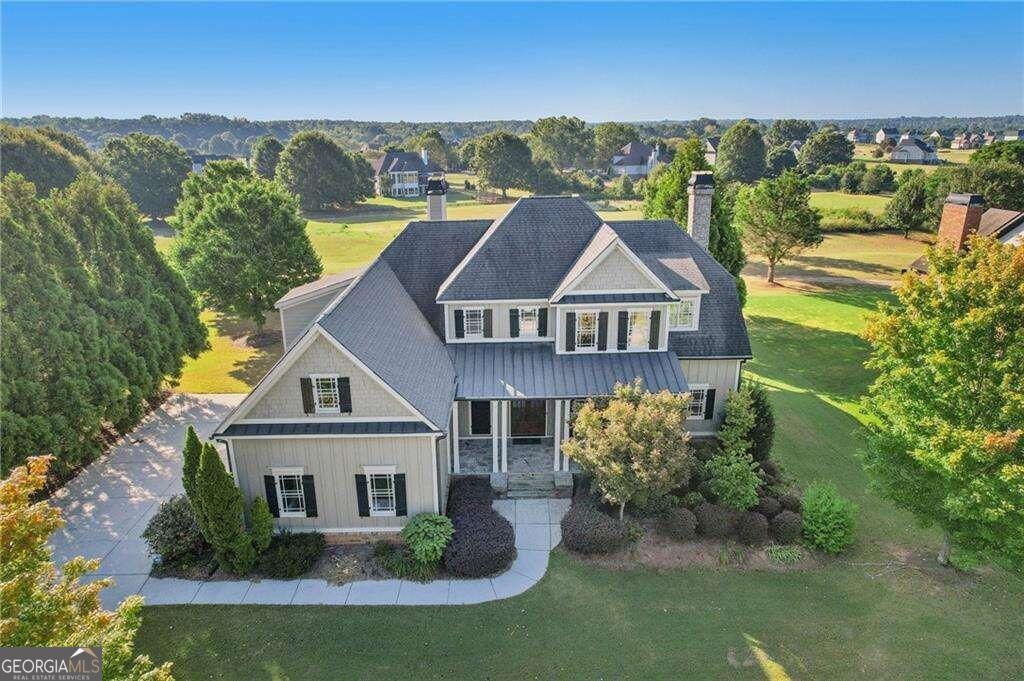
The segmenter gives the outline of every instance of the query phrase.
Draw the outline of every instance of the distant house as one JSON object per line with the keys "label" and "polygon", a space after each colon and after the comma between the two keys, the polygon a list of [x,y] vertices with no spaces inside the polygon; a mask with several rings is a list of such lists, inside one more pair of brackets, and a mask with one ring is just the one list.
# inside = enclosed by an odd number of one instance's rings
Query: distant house
{"label": "distant house", "polygon": [[720,137],[708,137],[705,141],[705,159],[709,164],[714,165],[716,161],[718,148],[720,141]]}
{"label": "distant house", "polygon": [[855,143],[867,143],[871,142],[871,136],[869,132],[854,128],[847,133],[846,137],[848,141]]}
{"label": "distant house", "polygon": [[244,158],[230,155],[218,154],[205,154],[197,152],[188,152],[191,158],[192,170],[193,173],[199,173],[203,171],[207,163],[212,161],[233,160],[239,160],[245,162]]}
{"label": "distant house", "polygon": [[637,141],[628,143],[612,156],[610,166],[612,174],[621,176],[625,175],[633,179],[646,177],[660,161],[660,146],[652,147],[642,142]]}
{"label": "distant house", "polygon": [[1010,130],[1006,132],[1003,138],[1005,141],[1009,141],[1024,140],[1024,129],[1020,129],[1016,130]]}
{"label": "distant house", "polygon": [[890,161],[897,163],[905,163],[934,164],[939,162],[935,149],[925,142],[915,137],[909,136],[900,140],[890,154]]}
{"label": "distant house", "polygon": [[439,173],[443,170],[431,161],[425,148],[418,154],[414,152],[387,152],[381,157],[370,162],[374,173],[375,194],[396,197],[417,197],[424,194],[431,173]]}
{"label": "distant house", "polygon": [[982,147],[985,143],[985,139],[980,134],[974,133],[963,133],[955,136],[950,145],[952,149],[976,149]]}
{"label": "distant house", "polygon": [[988,146],[996,142],[1001,140],[1001,137],[995,133],[991,132],[986,132],[983,137],[983,146]]}
{"label": "distant house", "polygon": [[875,135],[875,143],[882,144],[886,142],[886,141],[897,142],[900,136],[899,131],[895,128],[883,127],[878,130]]}
{"label": "distant house", "polygon": [[941,141],[944,139],[944,135],[937,130],[933,130],[928,136],[929,140],[934,140],[936,143]]}
{"label": "distant house", "polygon": [[787,146],[788,150],[792,152],[794,156],[799,156],[799,152],[804,144],[804,141],[800,140],[794,140]]}
{"label": "distant house", "polygon": [[[936,245],[947,246],[960,251],[965,250],[970,236],[975,235],[992,237],[1002,243],[1024,248],[1024,212],[995,208],[986,209],[983,196],[975,194],[950,194],[943,205]],[[929,270],[926,256],[922,255],[910,264],[908,269],[923,274]]]}

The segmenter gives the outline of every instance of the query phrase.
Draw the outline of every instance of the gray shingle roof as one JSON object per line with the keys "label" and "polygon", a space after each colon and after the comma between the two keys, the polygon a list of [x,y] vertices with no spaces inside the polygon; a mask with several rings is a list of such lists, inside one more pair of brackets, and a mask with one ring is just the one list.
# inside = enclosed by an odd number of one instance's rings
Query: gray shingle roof
{"label": "gray shingle roof", "polygon": [[364,268],[357,268],[326,276],[309,283],[295,287],[275,302],[275,307],[279,307],[294,300],[305,297],[316,292],[349,283],[361,274]]}
{"label": "gray shingle roof", "polygon": [[233,424],[217,435],[227,437],[303,436],[318,435],[357,435],[404,434],[431,433],[430,428],[421,421],[410,421],[406,422],[318,422]]}
{"label": "gray shingle roof", "polygon": [[934,151],[933,147],[916,137],[909,137],[900,141],[895,148],[896,149],[913,146],[925,152],[929,152],[933,153]]}
{"label": "gray shingle roof", "polygon": [[372,160],[371,165],[375,175],[387,172],[409,172],[416,171],[423,175],[433,172],[440,172],[441,168],[428,158],[428,163],[424,164],[421,155],[415,152],[404,152],[388,151],[380,158]]}
{"label": "gray shingle roof", "polygon": [[675,355],[669,352],[601,353],[577,355],[555,353],[553,345],[546,343],[473,343],[448,345],[458,376],[457,399],[497,399],[547,397],[570,398],[609,394],[615,383],[630,382],[637,377],[644,379],[645,386],[652,391],[667,389],[673,392],[684,392],[689,388]]}
{"label": "gray shingle roof", "polygon": [[442,431],[447,428],[455,382],[453,366],[442,342],[385,260],[379,258],[367,270],[361,278],[351,285],[342,299],[318,321],[319,325]]}
{"label": "gray shingle roof", "polygon": [[619,150],[616,156],[623,156],[618,160],[613,162],[613,165],[629,166],[640,165],[645,165],[653,152],[653,148],[642,142],[637,141],[628,143]]}

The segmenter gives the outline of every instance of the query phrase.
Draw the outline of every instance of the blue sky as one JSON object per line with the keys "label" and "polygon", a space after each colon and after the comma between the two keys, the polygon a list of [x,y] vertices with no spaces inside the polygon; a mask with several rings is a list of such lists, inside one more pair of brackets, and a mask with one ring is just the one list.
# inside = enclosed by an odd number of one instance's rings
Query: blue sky
{"label": "blue sky", "polygon": [[428,121],[528,118],[565,113],[593,121],[792,116],[991,115],[1024,112],[1024,4],[512,4],[27,4],[2,3],[2,106],[5,117],[38,114],[125,117],[205,112],[260,119],[307,118]]}

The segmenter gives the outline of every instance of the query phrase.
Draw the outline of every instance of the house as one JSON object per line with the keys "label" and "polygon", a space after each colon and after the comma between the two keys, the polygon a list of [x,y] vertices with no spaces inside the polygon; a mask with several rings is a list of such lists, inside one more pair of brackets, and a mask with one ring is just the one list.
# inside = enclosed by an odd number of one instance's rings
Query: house
{"label": "house", "polygon": [[985,145],[986,141],[982,136],[976,133],[968,133],[966,132],[955,136],[950,145],[951,149],[975,149],[980,148]]}
{"label": "house", "polygon": [[382,156],[371,161],[374,177],[375,194],[396,197],[419,197],[425,192],[428,179],[432,174],[442,172],[442,169],[430,160],[428,153],[424,148],[420,153],[388,151]]}
{"label": "house", "polygon": [[654,148],[642,142],[636,141],[627,144],[612,156],[610,166],[612,175],[625,175],[633,179],[637,179],[645,177],[651,172],[657,163],[663,162],[660,158],[660,148],[657,144]]}
{"label": "house", "polygon": [[1009,141],[1024,140],[1024,128],[1019,130],[1010,130],[1005,133],[1003,137],[1003,141]]}
{"label": "house", "polygon": [[794,140],[787,146],[788,150],[792,152],[794,156],[798,157],[799,153],[803,146],[805,142],[801,140]]}
{"label": "house", "polygon": [[931,140],[933,144],[938,145],[944,138],[942,133],[934,129],[928,136],[929,140]]}
{"label": "house", "polygon": [[872,139],[869,132],[854,128],[847,133],[846,137],[848,141],[855,143],[870,143]]}
{"label": "house", "polygon": [[[969,237],[974,234],[992,237],[1005,244],[1024,247],[1024,212],[995,208],[986,209],[983,197],[976,194],[950,194],[943,205],[936,245],[948,246],[957,250],[962,250],[966,247]],[[910,264],[908,269],[923,274],[929,269],[926,256],[922,255]]]}
{"label": "house", "polygon": [[207,163],[214,161],[233,160],[239,160],[244,162],[245,158],[222,154],[207,154],[196,152],[189,152],[191,163],[191,172],[195,173],[199,173],[203,171]]}
{"label": "house", "polygon": [[282,358],[217,428],[213,438],[225,444],[228,467],[247,501],[265,496],[280,528],[357,534],[395,531],[418,512],[444,512],[449,481],[459,475],[485,475],[497,489],[513,494],[525,484],[552,490],[570,483],[575,466],[560,446],[571,433],[571,410],[581,400],[610,394],[615,384],[640,378],[649,390],[692,394],[686,426],[695,438],[715,434],[723,420],[726,395],[739,386],[743,364],[752,354],[733,276],[707,252],[714,181],[710,171],[691,175],[688,231],[670,220],[604,221],[578,197],[522,197],[498,220],[431,220],[410,222],[365,271],[343,275],[321,287],[305,287],[283,299],[293,311],[306,302],[301,315],[281,314],[288,349]]}
{"label": "house", "polygon": [[894,143],[897,142],[900,136],[899,132],[896,128],[886,127],[881,127],[876,133],[874,139],[876,144],[882,144],[889,141]]}
{"label": "house", "polygon": [[983,146],[988,146],[998,141],[1001,141],[1001,137],[995,133],[990,132],[986,132],[983,137],[984,141]]}
{"label": "house", "polygon": [[916,137],[910,136],[906,136],[900,140],[890,153],[890,161],[896,163],[905,163],[932,164],[939,163],[939,159],[935,149],[928,144]]}
{"label": "house", "polygon": [[705,141],[705,159],[709,164],[714,165],[716,161],[720,138],[721,137],[708,137]]}

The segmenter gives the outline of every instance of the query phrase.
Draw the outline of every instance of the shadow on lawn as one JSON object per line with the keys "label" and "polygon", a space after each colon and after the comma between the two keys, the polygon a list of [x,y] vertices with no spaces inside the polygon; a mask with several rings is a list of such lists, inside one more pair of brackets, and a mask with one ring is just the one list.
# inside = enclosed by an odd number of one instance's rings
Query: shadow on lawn
{"label": "shadow on lawn", "polygon": [[218,314],[211,323],[219,335],[227,337],[234,344],[251,348],[255,354],[244,360],[236,362],[229,375],[251,386],[260,380],[283,354],[283,346],[279,318],[276,313],[269,315],[264,330],[264,337],[251,345],[254,328],[251,322],[231,315]]}
{"label": "shadow on lawn", "polygon": [[871,263],[859,260],[823,256],[806,255],[793,257],[793,261],[805,266],[823,268],[833,268],[851,271],[855,271],[873,275],[895,275],[899,273],[898,269],[894,267],[877,263]]}
{"label": "shadow on lawn", "polygon": [[[837,273],[815,267],[802,266],[792,263],[777,266],[776,273],[776,278],[783,281],[788,279],[811,282],[820,287],[827,288],[858,288],[885,289],[889,287],[888,281],[874,281]],[[747,264],[741,272],[745,276],[759,279],[763,281],[767,275],[767,263],[755,261]]]}

